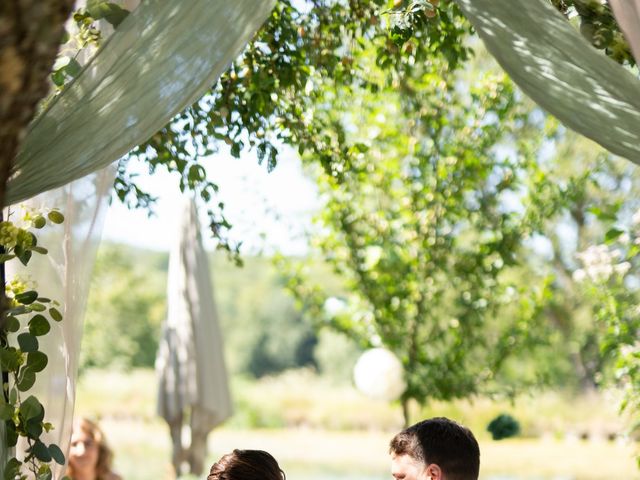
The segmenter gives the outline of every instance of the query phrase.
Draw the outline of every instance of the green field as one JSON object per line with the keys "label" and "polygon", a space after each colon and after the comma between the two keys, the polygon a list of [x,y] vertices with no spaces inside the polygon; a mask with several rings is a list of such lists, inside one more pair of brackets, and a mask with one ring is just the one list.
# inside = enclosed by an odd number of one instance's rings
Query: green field
{"label": "green field", "polygon": [[[348,386],[334,386],[308,372],[289,372],[281,377],[250,381],[234,378],[232,386],[236,411],[234,417],[222,428],[215,430],[209,437],[209,462],[234,448],[260,448],[270,451],[280,460],[290,480],[378,480],[389,478],[387,448],[388,440],[401,425],[399,407],[368,400]],[[458,419],[471,426],[479,438],[482,454],[481,479],[486,480],[553,480],[640,479],[634,457],[637,447],[620,437],[610,442],[606,436],[623,429],[610,397],[606,395],[569,399],[557,394],[546,395],[519,399],[513,404],[483,399],[472,403],[435,404],[415,415],[447,415]],[[81,378],[76,406],[76,414],[99,417],[116,454],[116,467],[126,480],[167,479],[172,477],[169,461],[170,444],[167,426],[154,414],[155,378],[151,370],[136,370],[130,373],[86,371]],[[507,410],[522,422],[524,436],[513,440],[493,441],[483,427],[496,412]]]}

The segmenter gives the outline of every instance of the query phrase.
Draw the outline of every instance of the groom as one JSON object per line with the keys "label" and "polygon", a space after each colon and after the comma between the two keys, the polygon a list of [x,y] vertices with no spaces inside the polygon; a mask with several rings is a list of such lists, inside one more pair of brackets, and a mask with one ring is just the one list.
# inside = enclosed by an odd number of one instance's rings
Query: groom
{"label": "groom", "polygon": [[396,435],[390,442],[390,452],[392,459],[392,475],[395,480],[477,480],[479,475],[480,453],[478,443],[470,430],[456,422],[443,417],[439,417],[425,420],[405,429]]}

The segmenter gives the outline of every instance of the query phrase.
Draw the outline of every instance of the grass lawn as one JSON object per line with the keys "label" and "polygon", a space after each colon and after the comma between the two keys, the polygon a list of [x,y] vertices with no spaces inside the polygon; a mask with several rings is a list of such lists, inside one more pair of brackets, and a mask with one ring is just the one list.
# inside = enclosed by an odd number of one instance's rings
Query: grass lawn
{"label": "grass lawn", "polygon": [[[358,394],[342,388],[305,384],[310,378],[283,378],[284,387],[274,379],[262,384],[233,383],[237,417],[242,419],[246,409],[259,410],[259,405],[264,403],[269,410],[276,410],[279,404],[284,411],[295,411],[295,424],[276,428],[252,428],[233,418],[224,428],[216,429],[209,437],[209,464],[234,448],[258,448],[270,451],[280,462],[287,473],[288,480],[390,480],[387,445],[397,426],[397,409],[370,403],[361,397],[358,410]],[[113,372],[86,372],[80,381],[76,409],[77,414],[101,418],[101,423],[114,450],[116,467],[126,480],[171,479],[169,433],[163,421],[154,416],[155,382],[152,371],[137,371],[129,374]],[[519,438],[495,442],[479,425],[471,425],[479,438],[482,454],[481,480],[598,480],[603,479],[640,480],[634,457],[636,446],[622,441],[607,441],[603,436],[580,441],[576,435],[560,435],[551,431],[536,437]],[[540,416],[548,417],[549,427],[558,428],[559,419],[546,412],[559,412],[569,426],[608,425],[613,421],[604,403],[599,407],[594,399],[552,404],[550,397],[529,400],[531,407],[524,401],[512,413],[530,424],[528,409],[538,405]],[[474,417],[485,418],[501,405],[483,400],[472,405],[464,404],[431,406],[426,415],[444,414],[467,420]],[[347,426],[349,418],[338,418],[326,429],[319,423],[329,415],[323,409],[332,410],[337,417],[358,415],[357,426],[368,416],[370,428],[348,429],[333,429],[335,425]],[[302,422],[305,407],[314,421]],[[535,429],[547,429],[543,423],[537,423]],[[300,384],[298,389],[292,389],[291,382]]]}
{"label": "grass lawn", "polygon": [[[257,448],[269,451],[278,459],[288,475],[288,480],[305,479],[368,479],[375,480],[390,479],[387,448],[390,435],[382,432],[345,432],[299,429],[241,430],[223,428],[214,431],[209,438],[209,464],[234,448]],[[640,479],[635,462],[634,446],[602,441],[574,441],[547,439],[521,439],[496,442],[484,438],[481,442],[482,459],[481,478],[546,479],[597,480],[603,478],[602,471],[606,471],[605,478],[625,480]],[[102,424],[116,454],[116,467],[126,480],[168,479],[172,476],[169,463],[170,445],[168,431],[162,422],[118,419],[103,419]]]}

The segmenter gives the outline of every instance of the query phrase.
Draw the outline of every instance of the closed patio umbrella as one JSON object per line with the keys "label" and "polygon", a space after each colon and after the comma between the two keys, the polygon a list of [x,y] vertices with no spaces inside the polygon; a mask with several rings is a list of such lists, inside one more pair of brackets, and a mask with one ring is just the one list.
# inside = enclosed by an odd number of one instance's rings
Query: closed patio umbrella
{"label": "closed patio umbrella", "polygon": [[[186,202],[177,235],[177,239],[171,250],[168,273],[168,309],[156,362],[156,368],[159,378],[158,401],[158,412],[169,424],[173,446],[172,462],[178,476],[183,463],[187,462],[191,473],[197,475],[202,473],[206,450],[206,442],[209,432],[231,415],[231,402],[222,347],[222,340],[215,307],[207,255],[202,245],[195,203],[192,199]],[[183,435],[183,430],[190,431],[190,435]]]}

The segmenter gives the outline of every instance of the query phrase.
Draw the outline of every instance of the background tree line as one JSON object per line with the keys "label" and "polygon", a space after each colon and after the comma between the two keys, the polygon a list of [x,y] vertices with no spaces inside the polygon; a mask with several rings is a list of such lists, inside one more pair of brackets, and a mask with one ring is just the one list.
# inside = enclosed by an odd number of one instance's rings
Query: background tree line
{"label": "background tree line", "polygon": [[[245,266],[239,269],[222,254],[211,254],[211,265],[215,299],[224,336],[226,358],[231,372],[259,377],[292,368],[308,367],[336,374],[340,378],[349,378],[349,373],[340,372],[343,361],[353,361],[358,351],[356,345],[335,335],[316,332],[295,307],[293,300],[283,289],[283,282],[270,259],[261,257],[245,257]],[[141,250],[125,245],[105,244],[100,248],[92,282],[81,349],[81,368],[153,368],[163,319],[166,314],[166,289],[168,254]],[[328,284],[338,284],[338,280],[324,269],[319,267],[314,270],[318,280]]]}

